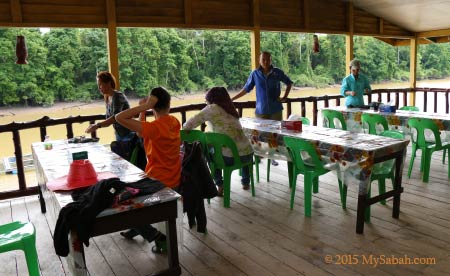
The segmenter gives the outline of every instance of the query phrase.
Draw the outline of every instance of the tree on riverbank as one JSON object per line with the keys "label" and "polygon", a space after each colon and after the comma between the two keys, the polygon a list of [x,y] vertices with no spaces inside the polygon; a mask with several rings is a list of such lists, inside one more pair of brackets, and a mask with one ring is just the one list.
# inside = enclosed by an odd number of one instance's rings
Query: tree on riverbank
{"label": "tree on riverbank", "polygon": [[[241,89],[251,71],[250,60],[250,33],[245,31],[192,30],[135,28],[119,28],[118,34],[119,58],[121,89],[131,96],[145,96],[153,86],[163,85],[176,94],[189,93],[193,91],[201,91],[213,86],[225,86],[230,89]],[[28,65],[16,65],[14,52],[17,29],[0,29],[0,50],[2,54],[0,58],[0,106],[19,104],[44,105],[51,105],[56,101],[87,101],[100,98],[95,81],[96,72],[107,69],[106,29],[52,29],[43,35],[38,29],[21,29],[20,33],[26,37],[29,52]],[[261,32],[261,50],[271,51],[274,65],[283,69],[291,78],[297,86],[310,86],[321,87],[340,83],[345,74],[345,38],[341,35],[320,35],[320,53],[312,52],[313,34]],[[409,76],[409,47],[394,47],[370,37],[355,37],[355,56],[363,62],[363,70],[372,82],[399,80],[407,80]],[[418,53],[418,78],[442,78],[450,76],[450,45],[446,44],[420,45]]]}

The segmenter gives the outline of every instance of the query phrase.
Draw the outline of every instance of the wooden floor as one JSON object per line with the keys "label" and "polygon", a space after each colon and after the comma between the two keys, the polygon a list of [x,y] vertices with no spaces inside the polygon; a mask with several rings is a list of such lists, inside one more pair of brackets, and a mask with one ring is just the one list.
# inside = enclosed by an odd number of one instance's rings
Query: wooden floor
{"label": "wooden floor", "polygon": [[[272,167],[270,183],[265,181],[265,159],[261,167],[261,182],[256,187],[256,197],[241,189],[239,176],[234,173],[232,181],[231,208],[225,209],[222,205],[222,198],[214,198],[206,208],[208,219],[208,234],[204,235],[188,228],[185,217],[179,249],[179,255],[183,275],[357,275],[450,275],[450,182],[447,176],[447,165],[442,164],[442,155],[434,153],[429,185],[421,182],[418,168],[420,159],[416,160],[415,169],[410,180],[406,175],[409,156],[405,165],[403,180],[404,191],[402,195],[400,219],[392,219],[392,200],[385,206],[378,204],[372,206],[372,222],[365,225],[365,233],[361,235],[355,234],[357,187],[349,186],[346,211],[340,207],[337,181],[334,174],[330,173],[320,178],[320,189],[318,194],[313,195],[312,219],[303,216],[303,178],[299,177],[294,211],[289,210],[290,192],[288,182],[286,163],[281,161],[279,167]],[[158,255],[151,252],[151,245],[140,238],[130,241],[123,239],[118,233],[92,238],[86,251],[88,268],[91,275],[146,275],[164,268],[167,264],[166,255]],[[64,258],[58,258],[54,252],[52,237],[53,226],[40,211],[37,196],[0,201],[0,224],[15,220],[31,220],[37,228],[37,245],[41,272],[44,276],[69,275]],[[17,251],[0,254],[0,275],[27,275],[23,254]],[[386,264],[389,262],[405,262],[405,260],[417,261],[425,264]],[[373,185],[373,194],[377,193],[377,185]],[[386,263],[375,263],[376,259]]]}

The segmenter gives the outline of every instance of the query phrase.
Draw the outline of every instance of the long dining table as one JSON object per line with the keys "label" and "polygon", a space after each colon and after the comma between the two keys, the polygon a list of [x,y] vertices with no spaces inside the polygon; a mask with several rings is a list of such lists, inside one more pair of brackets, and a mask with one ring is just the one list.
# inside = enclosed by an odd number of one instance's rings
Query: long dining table
{"label": "long dining table", "polygon": [[[289,136],[313,142],[324,159],[339,165],[342,179],[345,185],[358,185],[358,195],[356,229],[356,233],[362,234],[364,230],[364,220],[366,209],[371,205],[393,196],[393,207],[392,214],[393,218],[399,218],[400,206],[400,196],[403,191],[402,182],[402,174],[408,141],[360,133],[355,133],[343,130],[303,125],[303,130],[299,132],[282,128],[280,121],[268,120],[256,118],[241,118],[240,122],[246,135],[250,141],[256,155],[274,159],[279,159],[291,161],[283,140],[283,136]],[[373,197],[367,196],[373,165],[391,159],[395,159],[395,179],[392,190]]]}
{"label": "long dining table", "polygon": [[[68,140],[32,143],[32,150],[39,188],[39,193],[42,212],[47,214],[50,223],[54,227],[61,209],[73,201],[70,191],[51,191],[47,186],[48,181],[68,174],[73,153],[79,153],[86,152],[97,173],[106,172],[112,173],[122,181],[127,182],[134,182],[146,177],[144,172],[129,162],[98,143],[93,142],[85,143],[69,143]],[[153,275],[181,275],[181,268],[179,264],[178,253],[176,221],[180,210],[178,210],[180,195],[171,189],[167,187],[153,194],[131,198],[122,204],[118,204],[104,210],[98,214],[92,227],[91,237],[102,235],[138,226],[160,222],[166,222],[168,257],[168,268]],[[79,239],[75,229],[71,229],[69,236],[69,253],[66,259],[71,275],[90,275],[86,266],[83,243]]]}
{"label": "long dining table", "polygon": [[441,131],[442,137],[443,139],[450,138],[450,114],[432,113],[415,111],[397,110],[394,112],[383,112],[360,108],[351,108],[343,106],[337,106],[335,107],[322,108],[322,110],[332,110],[340,112],[343,114],[347,124],[347,130],[354,132],[363,132],[363,128],[361,120],[361,116],[363,113],[374,114],[379,114],[387,119],[390,129],[401,131],[406,134],[410,134],[410,130],[408,126],[408,119],[413,118],[423,118],[432,119],[438,126]]}

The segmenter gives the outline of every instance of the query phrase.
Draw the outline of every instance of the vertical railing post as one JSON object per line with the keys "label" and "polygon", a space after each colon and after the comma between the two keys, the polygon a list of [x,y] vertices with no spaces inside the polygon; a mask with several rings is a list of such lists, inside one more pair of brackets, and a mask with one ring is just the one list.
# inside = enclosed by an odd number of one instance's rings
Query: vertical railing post
{"label": "vertical railing post", "polygon": [[74,137],[73,128],[73,124],[71,123],[66,123],[67,138],[70,139]]}
{"label": "vertical railing post", "polygon": [[19,183],[19,190],[23,191],[26,190],[26,182],[24,174],[24,170],[22,154],[21,142],[19,130],[15,129],[14,131],[13,129],[13,139],[15,151],[16,165],[17,172]]}
{"label": "vertical railing post", "polygon": [[182,121],[182,126],[187,120],[186,115],[186,111],[182,111],[181,113]]}
{"label": "vertical railing post", "polygon": [[318,110],[317,100],[315,97],[313,100],[313,125],[316,126],[317,126],[317,122]]}
{"label": "vertical railing post", "polygon": [[435,91],[434,92],[434,112],[437,113],[437,103],[438,101],[437,102],[438,95],[437,93],[439,92]]}
{"label": "vertical railing post", "polygon": [[287,105],[287,115],[286,119],[290,117],[288,116],[290,116],[292,112],[292,108],[290,100],[288,100]]}
{"label": "vertical railing post", "polygon": [[446,89],[445,95],[446,103],[446,109],[445,107],[446,111],[446,114],[449,114],[449,95],[450,89]]}
{"label": "vertical railing post", "polygon": [[40,129],[40,139],[42,143],[45,139],[46,134],[47,135],[46,127],[45,126],[41,126]]}
{"label": "vertical railing post", "polygon": [[423,94],[424,92],[424,102],[423,111],[426,112],[427,112],[427,101],[428,89],[424,89]]}
{"label": "vertical railing post", "polygon": [[306,117],[306,102],[307,101],[303,100],[300,102],[301,108],[301,115],[302,117]]}

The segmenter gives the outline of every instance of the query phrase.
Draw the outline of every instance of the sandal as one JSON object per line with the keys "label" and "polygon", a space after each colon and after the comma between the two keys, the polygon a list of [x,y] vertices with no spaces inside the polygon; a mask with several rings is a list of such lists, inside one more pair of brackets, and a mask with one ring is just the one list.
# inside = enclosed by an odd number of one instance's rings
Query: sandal
{"label": "sandal", "polygon": [[140,234],[134,229],[129,229],[129,230],[124,232],[120,232],[120,235],[129,240],[131,240],[136,236]]}

